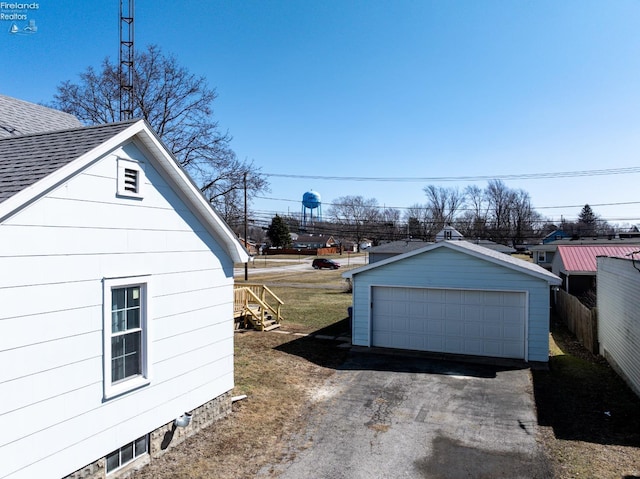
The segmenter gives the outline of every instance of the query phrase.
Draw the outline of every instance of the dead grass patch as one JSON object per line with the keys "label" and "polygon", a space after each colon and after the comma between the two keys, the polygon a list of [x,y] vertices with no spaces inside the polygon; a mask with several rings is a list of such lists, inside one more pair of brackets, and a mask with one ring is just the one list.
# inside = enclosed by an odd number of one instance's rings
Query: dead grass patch
{"label": "dead grass patch", "polygon": [[[243,479],[254,477],[265,465],[278,463],[292,453],[289,447],[290,438],[303,427],[306,415],[311,412],[313,394],[345,359],[348,350],[338,347],[339,342],[273,332],[267,333],[251,331],[235,334],[235,385],[233,395],[247,394],[247,399],[234,403],[232,415],[201,431],[133,475],[137,479],[190,479],[194,478]],[[337,335],[349,331],[346,319],[347,306],[351,304],[351,295],[331,289],[273,286],[273,290],[285,303],[283,313],[286,319],[281,330],[289,332],[310,333],[316,331],[327,334]]]}
{"label": "dead grass patch", "polygon": [[542,439],[547,453],[553,464],[557,479],[581,478],[620,479],[640,476],[640,401],[607,364],[605,360],[586,351],[568,331],[556,323],[553,328],[551,339],[550,371],[533,371],[535,396]]}

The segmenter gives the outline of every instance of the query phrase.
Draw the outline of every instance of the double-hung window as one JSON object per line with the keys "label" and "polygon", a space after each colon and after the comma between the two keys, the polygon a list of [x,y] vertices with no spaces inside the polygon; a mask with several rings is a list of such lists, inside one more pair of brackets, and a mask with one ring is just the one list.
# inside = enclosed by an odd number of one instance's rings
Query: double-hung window
{"label": "double-hung window", "polygon": [[149,276],[144,277],[104,279],[104,387],[105,399],[128,391],[149,383],[149,369],[148,292]]}

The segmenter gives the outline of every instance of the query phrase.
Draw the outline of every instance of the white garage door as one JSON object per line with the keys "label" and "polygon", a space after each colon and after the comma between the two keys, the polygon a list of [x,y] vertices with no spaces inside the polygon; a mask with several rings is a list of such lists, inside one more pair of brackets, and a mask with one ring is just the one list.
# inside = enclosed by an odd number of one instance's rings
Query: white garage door
{"label": "white garage door", "polygon": [[372,306],[372,345],[375,346],[447,353],[524,359],[525,353],[526,293],[510,292],[413,288],[374,287]]}

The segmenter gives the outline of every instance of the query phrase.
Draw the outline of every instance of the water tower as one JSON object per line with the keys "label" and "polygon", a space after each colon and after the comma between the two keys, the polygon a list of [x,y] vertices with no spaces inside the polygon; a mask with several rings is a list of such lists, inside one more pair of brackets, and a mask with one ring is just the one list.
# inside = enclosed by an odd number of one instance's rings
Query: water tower
{"label": "water tower", "polygon": [[308,225],[312,225],[316,221],[322,221],[321,195],[318,193],[311,190],[303,194],[302,205],[302,228],[305,229]]}

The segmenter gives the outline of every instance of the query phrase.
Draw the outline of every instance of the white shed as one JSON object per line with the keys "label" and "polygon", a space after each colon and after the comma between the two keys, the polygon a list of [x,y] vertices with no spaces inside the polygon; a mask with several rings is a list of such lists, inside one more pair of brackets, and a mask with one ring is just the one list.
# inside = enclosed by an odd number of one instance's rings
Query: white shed
{"label": "white shed", "polygon": [[353,289],[353,322],[352,341],[354,345],[383,347],[465,355],[521,359],[528,361],[548,361],[550,286],[560,284],[560,278],[533,264],[465,241],[442,241],[410,252],[346,272],[342,276],[351,278]]}
{"label": "white shed", "polygon": [[230,410],[230,392],[233,386],[233,263],[247,261],[247,253],[145,122],[133,121],[0,139],[0,422],[3,432],[0,442],[0,477],[4,479],[79,477],[100,477],[135,466],[162,452],[169,439],[185,436],[185,428],[175,432],[172,421],[188,412],[194,418],[188,431],[209,423]]}

